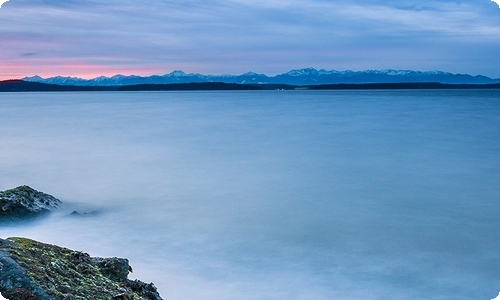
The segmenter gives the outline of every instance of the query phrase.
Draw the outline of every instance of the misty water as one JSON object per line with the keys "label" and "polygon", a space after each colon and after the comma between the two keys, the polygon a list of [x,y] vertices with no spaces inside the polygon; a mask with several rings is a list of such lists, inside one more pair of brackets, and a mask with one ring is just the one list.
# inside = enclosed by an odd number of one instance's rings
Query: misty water
{"label": "misty water", "polygon": [[[242,299],[385,299],[493,299],[500,290],[500,90],[403,91],[332,91],[172,92],[0,93],[0,191],[25,184],[61,199],[66,204],[49,218],[36,222],[1,226],[0,237],[21,236],[86,252],[94,256],[128,257],[134,271],[130,277],[154,283],[164,299]],[[96,215],[78,218],[66,216],[75,209],[81,212],[98,211]]]}

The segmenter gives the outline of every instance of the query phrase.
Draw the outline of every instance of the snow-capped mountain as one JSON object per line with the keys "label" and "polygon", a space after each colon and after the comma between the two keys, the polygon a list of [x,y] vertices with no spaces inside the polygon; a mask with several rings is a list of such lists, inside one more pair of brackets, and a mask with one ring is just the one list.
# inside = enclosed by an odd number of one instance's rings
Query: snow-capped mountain
{"label": "snow-capped mountain", "polygon": [[168,74],[143,77],[134,75],[117,75],[110,77],[102,76],[87,80],[74,77],[64,77],[60,76],[48,78],[37,76],[22,78],[27,81],[63,85],[92,86],[116,86],[142,84],[159,84],[205,82],[216,82],[250,84],[280,84],[303,85],[346,83],[389,83],[412,82],[435,82],[455,84],[477,84],[500,83],[500,78],[494,79],[482,75],[474,76],[463,74],[456,74],[440,71],[431,71],[395,70],[391,69],[379,70],[351,71],[352,70],[341,71],[310,68],[294,69],[282,74],[271,76],[250,72],[239,75],[207,75],[195,73],[186,73],[180,70],[176,70]]}

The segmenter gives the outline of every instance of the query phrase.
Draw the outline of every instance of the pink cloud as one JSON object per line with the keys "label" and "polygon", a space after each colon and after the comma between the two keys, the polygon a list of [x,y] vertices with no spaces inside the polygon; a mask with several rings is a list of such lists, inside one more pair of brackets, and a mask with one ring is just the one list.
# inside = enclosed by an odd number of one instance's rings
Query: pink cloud
{"label": "pink cloud", "polygon": [[164,71],[158,68],[150,67],[126,67],[109,65],[95,64],[73,61],[55,64],[38,60],[31,63],[25,62],[0,62],[0,80],[14,79],[18,79],[29,76],[38,75],[45,78],[47,77],[60,76],[73,76],[88,79],[97,77],[102,75],[107,76],[112,76],[117,74],[130,75],[149,75],[162,73]]}

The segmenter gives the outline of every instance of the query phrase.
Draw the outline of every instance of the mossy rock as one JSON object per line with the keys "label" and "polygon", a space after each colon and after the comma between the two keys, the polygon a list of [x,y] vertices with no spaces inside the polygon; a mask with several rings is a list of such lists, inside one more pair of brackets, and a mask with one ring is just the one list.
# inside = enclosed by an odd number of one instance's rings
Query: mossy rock
{"label": "mossy rock", "polygon": [[127,259],[121,258],[92,258],[89,254],[24,238],[10,238],[5,240],[0,239],[0,291],[5,298],[12,300],[109,300],[118,299],[141,300],[162,300],[153,283],[147,284],[140,281],[127,279],[128,273],[132,270]]}
{"label": "mossy rock", "polygon": [[61,201],[53,196],[36,190],[28,186],[24,185],[15,188],[3,191],[0,191],[0,221],[28,218],[32,218],[44,215],[60,207]]}

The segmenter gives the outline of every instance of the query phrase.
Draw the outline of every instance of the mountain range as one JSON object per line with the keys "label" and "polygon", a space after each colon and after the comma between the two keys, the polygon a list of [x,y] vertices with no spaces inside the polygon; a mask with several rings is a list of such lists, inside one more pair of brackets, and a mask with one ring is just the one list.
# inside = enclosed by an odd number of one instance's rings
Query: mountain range
{"label": "mountain range", "polygon": [[500,78],[494,79],[480,75],[474,76],[466,74],[456,74],[440,71],[389,70],[341,71],[310,68],[303,69],[295,69],[285,73],[272,76],[250,72],[239,75],[207,75],[195,73],[186,73],[179,70],[163,75],[142,76],[132,75],[117,75],[110,77],[101,76],[91,79],[84,79],[76,77],[67,77],[59,76],[47,78],[36,76],[23,78],[24,81],[61,85],[84,86],[119,86],[145,84],[201,83],[206,82],[216,82],[246,84],[278,84],[301,85],[342,84],[391,83],[428,82],[436,82],[450,84],[485,84],[500,83]]}

